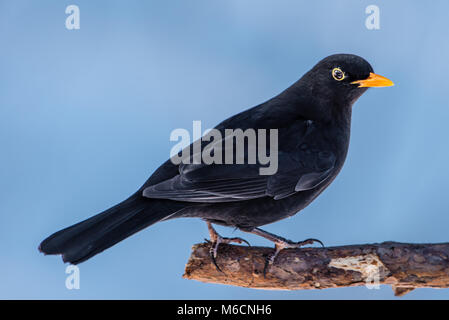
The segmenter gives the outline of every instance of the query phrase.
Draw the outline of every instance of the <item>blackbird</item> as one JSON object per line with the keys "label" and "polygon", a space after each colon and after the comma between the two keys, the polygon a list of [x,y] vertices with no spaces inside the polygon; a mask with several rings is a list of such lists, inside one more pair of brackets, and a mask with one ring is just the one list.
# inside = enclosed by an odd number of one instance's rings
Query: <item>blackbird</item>
{"label": "blackbird", "polygon": [[223,238],[213,228],[212,223],[236,228],[242,231],[259,235],[275,243],[275,250],[266,263],[271,264],[283,248],[295,248],[321,241],[314,239],[294,242],[265,231],[258,227],[295,215],[313,201],[335,178],[340,171],[346,158],[349,144],[352,104],[370,87],[382,87],[394,85],[390,80],[374,73],[370,64],[361,57],[350,54],[336,54],[324,58],[292,85],[278,95],[263,103],[240,113],[220,123],[215,129],[223,133],[225,129],[277,129],[278,139],[277,154],[278,168],[274,174],[262,175],[258,169],[262,166],[261,162],[237,164],[174,163],[171,158],[157,169],[138,191],[124,201],[86,220],[52,234],[40,244],[39,250],[46,254],[61,254],[63,261],[73,264],[81,263],[139,231],[157,222],[182,217],[194,217],[203,219],[207,224],[210,235],[212,261],[219,270],[216,259],[219,243],[241,242],[247,242],[240,238]]}

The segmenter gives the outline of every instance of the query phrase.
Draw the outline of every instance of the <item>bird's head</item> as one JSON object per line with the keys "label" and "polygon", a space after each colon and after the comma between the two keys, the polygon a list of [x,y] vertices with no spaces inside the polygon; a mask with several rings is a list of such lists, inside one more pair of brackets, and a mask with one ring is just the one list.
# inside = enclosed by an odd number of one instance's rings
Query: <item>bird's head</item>
{"label": "bird's head", "polygon": [[337,54],[326,57],[319,62],[301,79],[302,85],[308,87],[310,92],[315,98],[318,97],[324,105],[329,105],[329,103],[346,106],[350,106],[370,87],[384,87],[394,85],[392,81],[384,77],[374,73],[373,69],[369,63],[364,59],[358,56],[350,54]]}

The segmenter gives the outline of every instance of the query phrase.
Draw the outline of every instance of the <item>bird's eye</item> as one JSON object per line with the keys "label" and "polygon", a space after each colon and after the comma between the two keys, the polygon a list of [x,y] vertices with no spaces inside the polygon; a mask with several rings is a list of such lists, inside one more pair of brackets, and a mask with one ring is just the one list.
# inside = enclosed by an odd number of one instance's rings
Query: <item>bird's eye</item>
{"label": "bird's eye", "polygon": [[344,79],[345,77],[345,75],[343,71],[339,68],[334,68],[332,71],[332,75],[335,80],[340,81]]}

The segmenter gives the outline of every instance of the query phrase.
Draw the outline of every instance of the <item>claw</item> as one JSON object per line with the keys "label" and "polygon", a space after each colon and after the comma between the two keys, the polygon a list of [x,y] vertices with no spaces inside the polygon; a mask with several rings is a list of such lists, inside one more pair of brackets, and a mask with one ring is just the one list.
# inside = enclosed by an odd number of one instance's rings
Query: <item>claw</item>
{"label": "claw", "polygon": [[322,241],[321,241],[318,239],[310,238],[303,241],[304,242],[309,242],[306,244],[313,244],[315,242],[319,243],[323,248],[325,247]]}
{"label": "claw", "polygon": [[275,259],[278,255],[280,251],[285,247],[283,246],[282,246],[277,243],[275,245],[275,251],[271,254],[268,255],[266,259],[263,271],[263,275],[266,280],[266,276],[268,269],[268,267],[273,264],[274,264]]}
{"label": "claw", "polygon": [[240,244],[243,243],[248,244],[246,245],[251,246],[251,244],[246,240],[242,238],[236,237],[238,238],[223,238],[223,240],[229,240],[231,242],[235,242]]}
{"label": "claw", "polygon": [[263,273],[264,278],[266,279],[266,275],[268,270],[269,265],[271,265],[273,264],[276,257],[280,251],[280,250],[275,249],[277,250],[273,253],[267,256],[264,266]]}
{"label": "claw", "polygon": [[233,242],[241,244],[241,243],[245,243],[249,246],[251,246],[249,242],[242,238],[237,237],[233,238],[224,238],[219,235],[212,226],[210,222],[207,222],[210,234],[210,240],[205,239],[207,243],[210,243],[211,245],[209,253],[210,253],[211,259],[213,263],[218,271],[224,273],[219,267],[216,260],[219,244],[224,243],[228,244]]}
{"label": "claw", "polygon": [[[224,273],[220,268],[217,263],[216,260],[216,258],[218,247],[219,242],[213,242],[215,243],[211,243],[211,246],[209,251],[211,259],[216,268],[219,272]],[[208,242],[210,242],[209,240]]]}
{"label": "claw", "polygon": [[266,258],[263,271],[263,275],[264,279],[266,279],[267,269],[268,271],[268,266],[270,263],[270,258],[267,257],[267,260]]}

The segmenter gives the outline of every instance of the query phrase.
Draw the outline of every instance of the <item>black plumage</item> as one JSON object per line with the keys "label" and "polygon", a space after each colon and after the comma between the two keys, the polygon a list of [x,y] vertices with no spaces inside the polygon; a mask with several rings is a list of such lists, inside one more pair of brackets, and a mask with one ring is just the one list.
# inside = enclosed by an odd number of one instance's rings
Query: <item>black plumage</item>
{"label": "black plumage", "polygon": [[142,229],[159,221],[181,217],[196,217],[206,220],[211,228],[210,222],[234,227],[261,235],[279,244],[284,240],[261,230],[257,227],[294,215],[308,205],[333,181],[341,169],[346,157],[349,144],[352,105],[369,87],[393,85],[388,79],[375,75],[369,63],[356,55],[338,54],[323,59],[299,80],[277,96],[268,101],[236,115],[220,123],[216,129],[223,133],[225,129],[278,129],[278,171],[272,175],[259,175],[260,164],[187,164],[175,165],[169,160],[159,167],[156,171],[135,194],[121,203],[91,218],[55,233],[41,243],[39,249],[46,254],[62,254],[63,260],[74,264],[82,262]]}

